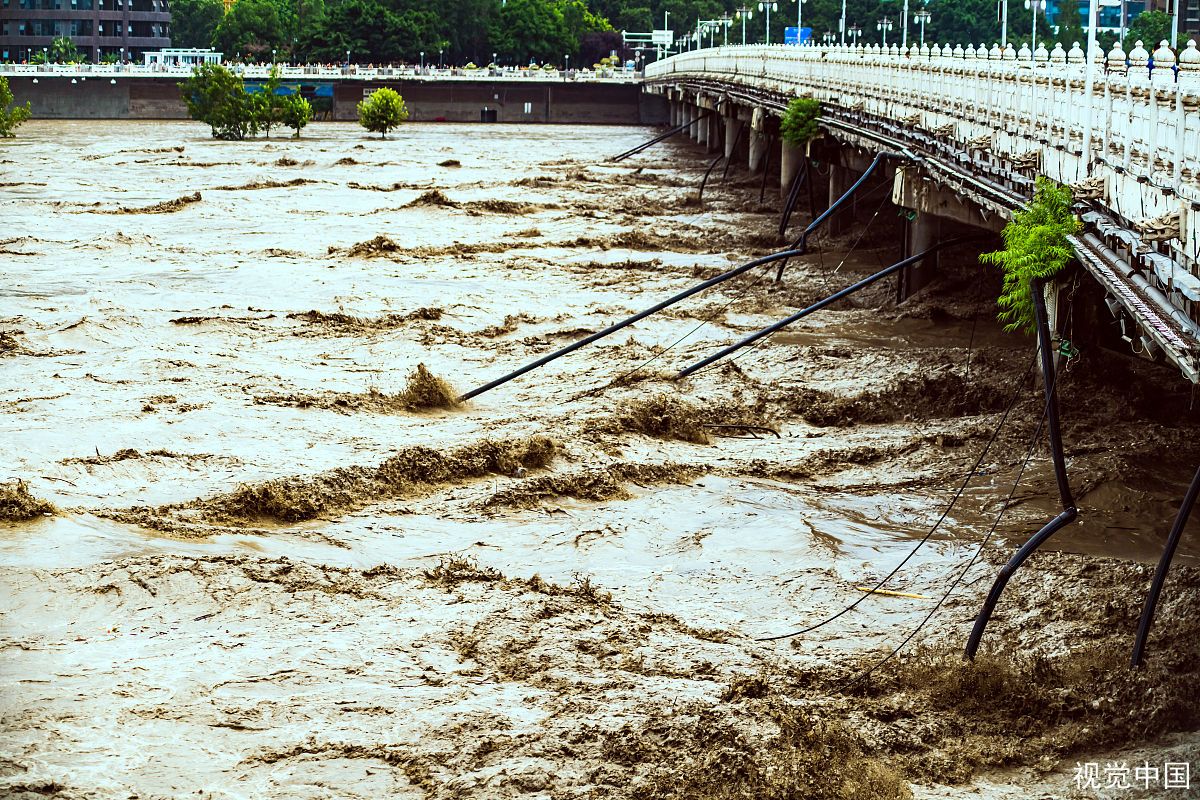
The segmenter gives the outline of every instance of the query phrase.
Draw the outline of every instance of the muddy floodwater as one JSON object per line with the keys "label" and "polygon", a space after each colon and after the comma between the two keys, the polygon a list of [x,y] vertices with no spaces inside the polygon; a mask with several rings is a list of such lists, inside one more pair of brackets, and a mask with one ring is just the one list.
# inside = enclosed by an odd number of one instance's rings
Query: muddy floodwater
{"label": "muddy floodwater", "polygon": [[[1029,337],[1001,332],[992,305],[998,281],[963,251],[948,255],[935,285],[902,305],[886,282],[682,382],[680,368],[898,259],[898,218],[885,189],[858,201],[859,222],[785,270],[755,270],[461,405],[453,398],[719,272],[780,248],[777,188],[736,169],[695,196],[709,156],[680,139],[615,165],[605,160],[653,135],[637,127],[407,125],[385,141],[349,124],[313,124],[302,138],[217,143],[196,123],[30,122],[0,148],[0,476],[8,505],[44,501],[27,520],[0,523],[0,795],[16,797],[810,798],[1191,796],[1076,790],[1071,768],[1080,760],[1199,760],[1200,526],[1191,525],[1161,607],[1145,669],[1125,667],[1152,567],[1200,453],[1200,428],[1189,388],[1168,370],[1086,347],[1060,381],[1068,461],[1081,517],[1012,580],[974,665],[958,657],[983,594],[1011,550],[1058,511]],[[977,472],[925,545],[914,552],[979,460]],[[884,596],[863,593],[904,560]],[[764,641],[820,622],[858,605],[803,636]],[[879,663],[921,625],[899,656]]]}

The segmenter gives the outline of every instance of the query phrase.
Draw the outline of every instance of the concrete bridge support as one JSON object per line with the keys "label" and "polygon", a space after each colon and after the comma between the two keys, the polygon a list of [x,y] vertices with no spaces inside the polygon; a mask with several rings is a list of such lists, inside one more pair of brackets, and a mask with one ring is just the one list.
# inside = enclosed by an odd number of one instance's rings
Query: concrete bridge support
{"label": "concrete bridge support", "polygon": [[[916,214],[906,225],[904,257],[918,253],[935,243],[943,234],[943,222],[967,225],[977,229],[999,232],[1005,221],[998,215],[983,215],[976,206],[966,202],[952,191],[920,178],[916,167],[902,167],[896,171],[893,183],[892,202],[902,208],[909,209]],[[898,288],[898,300],[905,300],[929,284],[937,273],[936,255],[901,273]]]}
{"label": "concrete bridge support", "polygon": [[735,115],[724,117],[725,129],[724,154],[727,162],[731,162],[736,157],[735,144],[739,150],[745,147],[745,132],[740,129],[746,124]]}
{"label": "concrete bridge support", "polygon": [[[851,169],[832,163],[829,167],[828,205],[830,206],[845,194],[859,177]],[[856,207],[856,201],[852,198],[830,217],[827,224],[830,235],[839,235],[847,231],[854,222]]]}
{"label": "concrete bridge support", "polygon": [[[921,252],[935,245],[942,238],[942,220],[933,214],[918,214],[906,223],[904,257],[906,258]],[[934,253],[921,262],[904,270],[899,274],[898,295],[900,300],[905,300],[932,283],[938,271],[938,254]]]}
{"label": "concrete bridge support", "polygon": [[782,141],[780,185],[781,195],[786,196],[792,181],[802,165],[805,154],[802,148],[790,145]]}
{"label": "concrete bridge support", "polygon": [[751,172],[758,172],[765,168],[765,164],[767,153],[768,138],[765,131],[766,112],[759,106],[751,111],[750,122],[750,129],[748,139],[748,166]]}
{"label": "concrete bridge support", "polygon": [[722,135],[725,128],[724,121],[722,116],[714,112],[710,116],[707,120],[707,148],[709,152],[715,152],[721,149]]}

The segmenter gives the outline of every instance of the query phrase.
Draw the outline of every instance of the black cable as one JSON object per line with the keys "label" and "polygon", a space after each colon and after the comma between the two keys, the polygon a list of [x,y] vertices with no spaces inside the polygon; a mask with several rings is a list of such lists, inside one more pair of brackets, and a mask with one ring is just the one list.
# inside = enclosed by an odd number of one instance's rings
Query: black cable
{"label": "black cable", "polygon": [[[995,533],[1019,485],[1021,479],[1035,449],[1051,406],[1047,403],[1040,418],[1024,459],[1007,497],[990,529],[978,546],[971,559],[931,610],[912,632],[885,657],[860,674],[847,685],[851,687],[858,685],[899,653],[923,628],[941,607],[953,591],[958,587],[969,570],[974,566]],[[1054,384],[1058,383],[1056,374]]]}
{"label": "black cable", "polygon": [[964,493],[970,481],[976,474],[1007,421],[1009,415],[1019,399],[1024,383],[1036,360],[1036,351],[1025,372],[1019,380],[998,424],[970,470],[966,475],[938,520],[899,563],[868,592],[837,613],[819,622],[796,632],[768,637],[760,637],[755,641],[774,641],[806,634],[832,622],[853,610],[870,596],[887,584],[900,570],[935,534]]}

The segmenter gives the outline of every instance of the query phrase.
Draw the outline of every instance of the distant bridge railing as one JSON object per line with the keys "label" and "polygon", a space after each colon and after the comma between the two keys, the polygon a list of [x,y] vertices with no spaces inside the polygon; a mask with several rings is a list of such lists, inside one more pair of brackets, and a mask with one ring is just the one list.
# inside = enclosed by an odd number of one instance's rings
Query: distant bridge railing
{"label": "distant bridge railing", "polygon": [[[511,80],[628,83],[640,81],[643,74],[630,71],[577,69],[567,70],[545,70],[537,68],[482,68],[476,69],[405,66],[391,67],[375,67],[316,65],[291,66],[279,64],[280,77],[289,81],[338,80],[423,80],[428,81],[498,79]],[[190,66],[123,64],[22,64],[2,63],[0,67],[0,75],[46,78],[58,77],[83,78],[94,76],[108,78],[156,77],[185,79],[193,73]],[[246,78],[264,79],[270,76],[272,65],[247,65],[225,64],[230,69]]]}

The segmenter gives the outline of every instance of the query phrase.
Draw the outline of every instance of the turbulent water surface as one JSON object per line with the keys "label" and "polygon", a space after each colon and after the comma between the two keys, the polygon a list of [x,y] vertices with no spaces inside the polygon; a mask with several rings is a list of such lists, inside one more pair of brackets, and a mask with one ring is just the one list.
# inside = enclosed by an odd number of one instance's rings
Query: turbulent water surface
{"label": "turbulent water surface", "polygon": [[[1132,725],[1098,678],[1062,677],[1083,705],[1107,700],[1113,720],[1051,722],[1027,759],[1002,755],[1019,709],[944,708],[903,670],[962,671],[930,650],[863,697],[847,679],[905,638],[965,567],[1003,506],[998,533],[920,640],[958,643],[999,558],[1057,510],[1047,456],[1039,446],[1009,501],[1040,411],[1029,339],[1001,333],[968,253],[928,295],[897,307],[884,285],[683,383],[670,376],[712,350],[896,259],[896,224],[884,190],[859,201],[860,224],[773,282],[755,271],[460,406],[447,401],[466,391],[728,267],[775,249],[777,189],[736,171],[695,201],[704,155],[680,142],[614,166],[603,159],[648,137],[640,128],[410,125],[381,141],[350,125],[314,124],[303,138],[217,143],[197,124],[32,122],[0,149],[0,478],[21,480],[58,513],[0,527],[3,608],[1,780],[9,791],[71,796],[370,797],[616,796],[783,797],[790,776],[817,796],[889,797],[966,779],[977,770],[1020,765],[1050,769],[1066,753],[1104,750],[1195,727],[1164,684],[1148,729]],[[1097,355],[1063,378],[1068,449],[1083,518],[1057,541],[1071,555],[1034,560],[992,636],[1066,658],[1082,631],[1124,649],[1154,559],[1199,447],[1173,378]],[[869,597],[852,613],[798,640],[755,642],[835,614],[902,559],[936,521],[1017,391],[1015,410],[958,505],[889,587],[905,596]],[[981,788],[992,797],[1020,796],[1038,779],[1064,789],[1068,778],[995,773]],[[803,768],[815,731],[829,738],[819,792]],[[978,741],[959,752],[943,719],[956,713]],[[1200,536],[1192,536],[1178,560],[1193,586]],[[1196,646],[1168,608],[1162,630]],[[813,709],[849,732],[796,720]]]}

